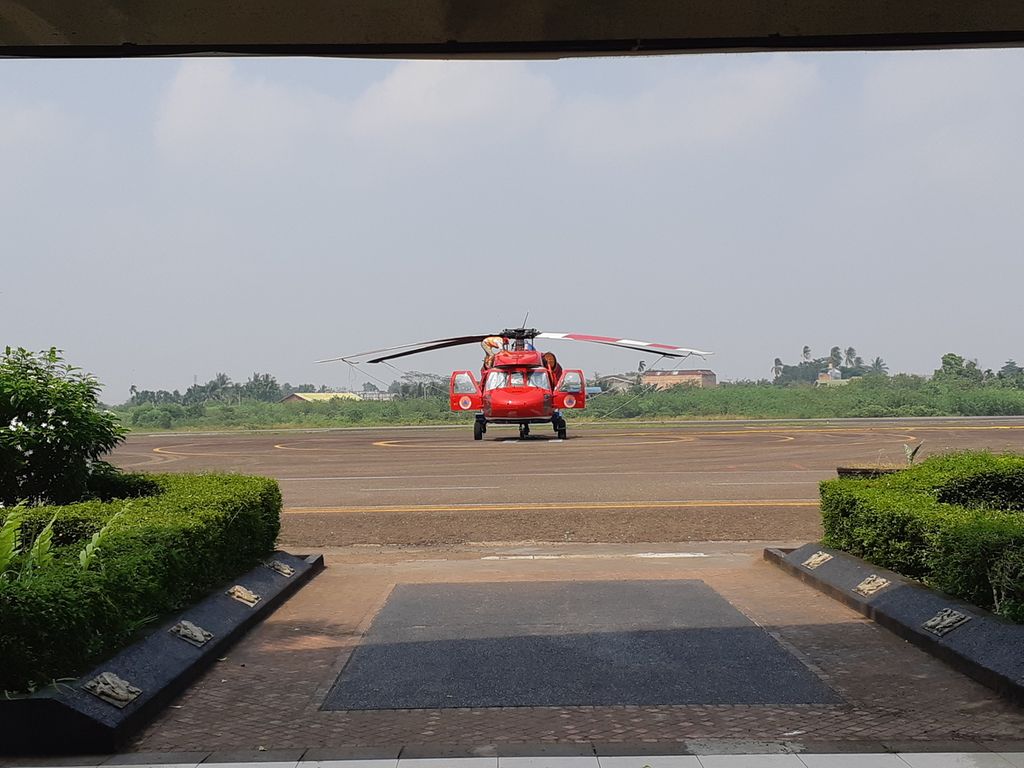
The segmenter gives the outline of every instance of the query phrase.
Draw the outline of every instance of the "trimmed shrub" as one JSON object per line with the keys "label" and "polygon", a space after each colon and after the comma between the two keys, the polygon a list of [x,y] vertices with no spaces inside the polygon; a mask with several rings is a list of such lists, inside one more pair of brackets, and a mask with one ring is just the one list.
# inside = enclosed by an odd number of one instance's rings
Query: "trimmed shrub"
{"label": "trimmed shrub", "polygon": [[877,478],[829,480],[820,484],[825,545],[846,551],[1024,624],[1024,457],[978,453],[962,453],[933,457],[910,469]]}
{"label": "trimmed shrub", "polygon": [[[135,492],[135,498],[107,501],[98,500],[58,507],[22,508],[21,550],[0,580],[0,690],[23,690],[54,679],[76,675],[125,644],[147,622],[194,602],[208,591],[256,565],[271,552],[279,530],[281,495],[275,480],[231,475],[129,475],[122,479],[121,486]],[[32,540],[53,520],[53,563],[47,568],[28,569],[25,562]],[[94,534],[103,530],[93,558],[78,557]],[[158,491],[152,496],[137,495],[148,483]]]}

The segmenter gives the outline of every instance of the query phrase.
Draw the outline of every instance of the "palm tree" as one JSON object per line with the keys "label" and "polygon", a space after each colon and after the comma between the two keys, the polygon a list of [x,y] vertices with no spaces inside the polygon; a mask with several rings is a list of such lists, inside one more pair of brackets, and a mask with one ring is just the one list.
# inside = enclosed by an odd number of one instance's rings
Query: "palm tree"
{"label": "palm tree", "polygon": [[772,371],[774,378],[778,379],[781,375],[784,369],[784,365],[781,359],[777,357],[774,361]]}
{"label": "palm tree", "polygon": [[829,360],[833,366],[838,368],[842,362],[842,352],[839,346],[835,346],[830,349]]}
{"label": "palm tree", "polygon": [[883,375],[887,375],[888,368],[884,361],[881,357],[876,357],[872,362],[869,369],[871,373]]}
{"label": "palm tree", "polygon": [[230,396],[229,388],[231,387],[231,378],[224,373],[218,372],[214,378],[206,385],[207,391],[207,400],[223,400],[226,396]]}
{"label": "palm tree", "polygon": [[807,345],[805,345],[802,350],[802,359],[806,362],[810,361],[811,357],[811,348]]}
{"label": "palm tree", "polygon": [[851,346],[846,349],[844,354],[847,367],[854,367],[856,359],[857,356],[855,348]]}

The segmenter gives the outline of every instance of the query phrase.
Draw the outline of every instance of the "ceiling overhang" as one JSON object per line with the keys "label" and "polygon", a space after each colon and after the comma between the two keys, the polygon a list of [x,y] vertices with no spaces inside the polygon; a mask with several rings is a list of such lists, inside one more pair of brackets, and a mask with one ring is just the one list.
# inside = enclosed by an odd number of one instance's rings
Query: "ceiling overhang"
{"label": "ceiling overhang", "polygon": [[849,50],[954,47],[1015,46],[1024,43],[1024,2],[1020,0],[351,0],[0,0],[0,56],[55,57],[116,57],[201,54],[472,58],[547,58],[569,56],[724,51]]}

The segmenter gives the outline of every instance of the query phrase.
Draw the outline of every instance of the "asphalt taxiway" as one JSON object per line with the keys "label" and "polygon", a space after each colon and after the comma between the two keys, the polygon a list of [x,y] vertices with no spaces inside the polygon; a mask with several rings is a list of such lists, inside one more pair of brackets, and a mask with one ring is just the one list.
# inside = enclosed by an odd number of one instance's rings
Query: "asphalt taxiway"
{"label": "asphalt taxiway", "polygon": [[919,457],[950,450],[1024,451],[1024,419],[919,419],[641,424],[570,424],[570,439],[562,441],[542,430],[521,441],[512,429],[492,428],[481,442],[472,441],[471,428],[376,428],[315,431],[133,435],[114,453],[113,462],[124,468],[151,471],[229,471],[273,476],[279,480],[285,500],[282,539],[284,545],[343,546],[362,544],[450,545],[471,542],[559,541],[610,542],[737,540],[810,540],[820,535],[817,484],[845,463],[904,462],[904,446],[924,442]]}

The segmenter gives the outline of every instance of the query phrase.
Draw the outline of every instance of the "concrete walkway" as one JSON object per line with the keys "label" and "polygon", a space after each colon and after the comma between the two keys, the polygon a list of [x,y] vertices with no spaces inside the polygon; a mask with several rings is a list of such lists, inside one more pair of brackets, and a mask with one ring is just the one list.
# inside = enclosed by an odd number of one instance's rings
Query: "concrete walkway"
{"label": "concrete walkway", "polygon": [[[499,756],[408,758],[320,760],[270,760],[226,762],[187,760],[185,755],[145,755],[146,759],[154,762],[123,762],[121,757],[98,763],[86,761],[52,761],[0,762],[6,768],[21,766],[36,768],[72,768],[85,765],[119,766],[128,765],[162,768],[205,768],[210,765],[219,768],[1024,768],[1024,751],[990,752],[809,753],[649,755]],[[162,757],[176,762],[159,762]]]}

